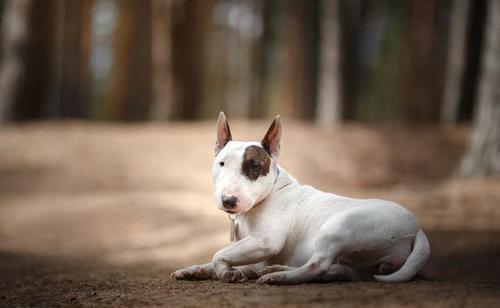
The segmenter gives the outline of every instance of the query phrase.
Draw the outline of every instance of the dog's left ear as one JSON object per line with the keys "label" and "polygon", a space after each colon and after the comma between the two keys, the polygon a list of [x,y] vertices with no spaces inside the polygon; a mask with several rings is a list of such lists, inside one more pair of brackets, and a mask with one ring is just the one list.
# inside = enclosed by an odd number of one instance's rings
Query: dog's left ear
{"label": "dog's left ear", "polygon": [[261,143],[264,149],[274,158],[278,158],[280,151],[280,141],[282,133],[282,128],[281,124],[280,115],[276,116],[268,130]]}
{"label": "dog's left ear", "polygon": [[222,110],[219,114],[218,120],[216,125],[217,137],[215,149],[215,155],[217,155],[223,148],[228,142],[232,140],[231,132],[225,115],[223,111]]}

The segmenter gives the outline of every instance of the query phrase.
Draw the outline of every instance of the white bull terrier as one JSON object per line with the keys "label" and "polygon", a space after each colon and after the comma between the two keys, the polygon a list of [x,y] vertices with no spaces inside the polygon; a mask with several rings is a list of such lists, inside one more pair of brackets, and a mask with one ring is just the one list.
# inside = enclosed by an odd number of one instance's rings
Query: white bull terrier
{"label": "white bull terrier", "polygon": [[187,279],[191,280],[218,279],[224,282],[243,282],[249,279],[258,278],[257,283],[278,284],[294,284],[316,281],[342,280],[346,281],[375,280],[385,282],[401,282],[411,280],[422,268],[430,256],[429,242],[414,215],[403,207],[393,202],[377,199],[354,199],[320,191],[310,186],[302,185],[277,164],[280,148],[282,129],[279,116],[275,118],[262,142],[250,142],[232,141],[231,132],[225,116],[221,111],[217,124],[216,154],[212,170],[215,187],[215,198],[217,207],[235,217],[232,226],[232,244],[216,253],[210,263],[188,267],[172,273],[174,279]]}

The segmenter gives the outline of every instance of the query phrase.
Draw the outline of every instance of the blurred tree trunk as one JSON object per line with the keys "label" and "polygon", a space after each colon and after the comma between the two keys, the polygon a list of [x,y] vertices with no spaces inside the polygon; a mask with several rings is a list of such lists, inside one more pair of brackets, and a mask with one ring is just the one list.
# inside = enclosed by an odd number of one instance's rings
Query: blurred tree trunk
{"label": "blurred tree trunk", "polygon": [[[24,47],[6,53],[14,52],[21,63],[29,72],[21,76],[14,84],[9,87],[9,91],[0,91],[5,95],[15,95],[11,98],[14,104],[10,111],[14,118],[20,120],[28,120],[46,117],[86,117],[89,113],[89,105],[90,79],[88,66],[90,43],[90,11],[92,4],[92,0],[69,0],[34,1],[33,3],[23,1],[14,1],[16,5],[24,3],[29,3],[30,7],[26,17],[17,16],[17,23],[25,20],[28,33],[25,39]],[[7,48],[8,44],[3,46]]]}
{"label": "blurred tree trunk", "polygon": [[296,117],[310,119],[314,119],[317,100],[317,91],[319,52],[319,5],[318,1],[310,1],[290,0],[290,12],[287,29],[288,40],[287,81],[287,88],[282,107],[287,114]]}
{"label": "blurred tree trunk", "polygon": [[4,4],[2,20],[2,59],[0,69],[0,123],[5,122],[13,117],[13,108],[20,90],[24,76],[28,73],[24,56],[29,39],[29,20],[31,9],[33,4],[33,0],[6,0]]}
{"label": "blurred tree trunk", "polygon": [[172,35],[173,45],[172,54],[173,60],[173,74],[175,90],[179,103],[176,112],[182,119],[195,119],[199,117],[199,111],[204,98],[203,93],[203,81],[205,77],[206,43],[207,34],[210,29],[210,23],[215,0],[191,0],[176,3],[173,7],[173,31]]}
{"label": "blurred tree trunk", "polygon": [[444,97],[441,114],[441,121],[447,123],[457,123],[458,117],[460,102],[460,96],[462,84],[464,77],[465,69],[467,34],[467,27],[469,18],[470,0],[456,0],[452,2],[450,36],[450,41],[447,56],[447,66],[445,80]]}
{"label": "blurred tree trunk", "polygon": [[151,20],[152,26],[152,59],[153,89],[151,114],[151,118],[155,120],[166,120],[172,118],[174,109],[175,96],[172,78],[172,61],[171,57],[172,53],[171,30],[171,12],[172,0],[152,0],[152,16]]}
{"label": "blurred tree trunk", "polygon": [[121,0],[117,2],[118,8],[118,19],[115,30],[114,55],[113,71],[112,73],[114,81],[112,93],[112,112],[118,119],[135,121],[149,119],[150,115],[152,84],[151,35],[151,1],[129,0]]}
{"label": "blurred tree trunk", "polygon": [[321,19],[320,40],[319,90],[318,105],[316,112],[316,118],[319,123],[325,125],[331,125],[337,122],[341,119],[342,110],[342,106],[340,98],[340,69],[340,46],[338,12],[339,0],[322,0],[320,8]]}
{"label": "blurred tree trunk", "polygon": [[45,47],[50,49],[49,70],[49,77],[50,81],[48,97],[46,104],[45,111],[49,117],[55,118],[80,117],[88,117],[90,113],[90,72],[89,67],[90,45],[90,12],[94,0],[53,0],[49,9],[53,11],[55,16],[49,35],[53,36],[52,43]]}
{"label": "blurred tree trunk", "polygon": [[491,176],[500,174],[500,1],[494,0],[489,0],[487,8],[487,16],[482,68],[479,87],[479,103],[475,118],[474,127],[470,146],[461,163],[458,173],[462,176]]}
{"label": "blurred tree trunk", "polygon": [[475,106],[476,105],[478,88],[481,66],[482,50],[484,38],[484,30],[486,15],[486,0],[476,0],[469,3],[470,8],[469,13],[470,15],[467,28],[466,55],[464,67],[463,79],[460,90],[460,94],[457,113],[457,121],[467,121],[472,120]]}
{"label": "blurred tree trunk", "polygon": [[[257,37],[260,33],[256,33],[256,28],[261,27],[259,18],[257,16],[260,11],[259,1],[249,0],[244,1],[238,0],[232,0],[231,2],[234,7],[239,8],[239,20],[236,27],[233,27],[232,35],[228,36],[229,46],[227,59],[232,60],[228,62],[231,74],[230,79],[231,88],[226,95],[225,103],[227,111],[236,116],[249,118],[250,114],[251,105],[255,100],[257,96],[255,92],[257,74],[254,68],[255,64],[254,60],[256,47],[258,42]],[[230,53],[235,53],[232,57]],[[217,113],[213,112],[212,116]],[[231,113],[231,105],[233,110]]]}
{"label": "blurred tree trunk", "polygon": [[392,93],[397,93],[397,80],[392,79],[389,73],[398,59],[393,50],[389,45],[393,41],[399,42],[401,37],[390,32],[391,28],[388,20],[396,24],[395,29],[400,28],[399,18],[395,18],[392,13],[392,7],[385,1],[367,1],[362,3],[360,10],[361,17],[358,37],[361,38],[359,45],[359,83],[357,95],[356,119],[366,121],[371,121],[384,120],[395,111],[386,107],[391,104],[391,100],[386,97],[387,89]]}
{"label": "blurred tree trunk", "polygon": [[286,71],[286,65],[285,61],[286,55],[286,40],[284,37],[286,33],[283,25],[286,21],[285,6],[285,2],[278,0],[263,0],[262,7],[262,34],[260,38],[260,46],[257,50],[258,63],[255,67],[258,72],[257,94],[258,96],[251,112],[251,117],[265,116],[270,117],[274,116],[278,113],[284,113],[280,107],[285,87],[282,81],[285,77]]}
{"label": "blurred tree trunk", "polygon": [[382,9],[377,24],[384,24],[378,27],[383,28],[383,39],[380,40],[381,51],[379,60],[375,64],[374,72],[379,72],[372,75],[371,86],[371,97],[364,97],[365,100],[371,101],[371,120],[394,121],[400,121],[404,120],[402,112],[402,103],[407,99],[402,89],[404,84],[404,76],[402,68],[405,58],[402,53],[404,40],[405,12],[409,2],[407,1],[391,1]]}
{"label": "blurred tree trunk", "polygon": [[452,3],[454,4],[451,14],[451,31],[449,48],[448,53],[448,63],[444,96],[441,118],[442,122],[454,123],[471,120],[476,100],[484,32],[484,22],[486,11],[486,4],[485,0],[468,1],[462,0],[458,0]]}
{"label": "blurred tree trunk", "polygon": [[444,67],[446,52],[447,35],[446,16],[442,15],[448,11],[447,2],[435,0],[423,1],[413,0],[408,7],[408,30],[405,36],[407,41],[405,53],[406,60],[405,71],[405,82],[404,87],[406,95],[403,117],[408,121],[417,122],[432,122],[438,120],[440,111],[445,67]]}
{"label": "blurred tree trunk", "polygon": [[251,105],[255,102],[258,72],[255,68],[256,64],[256,49],[259,39],[261,24],[260,14],[262,2],[251,0],[220,0],[215,3],[213,18],[210,23],[210,31],[207,31],[205,64],[206,74],[203,81],[204,88],[203,99],[203,104],[200,108],[198,116],[205,118],[212,118],[219,110],[223,109],[233,117],[247,118],[251,112]]}
{"label": "blurred tree trunk", "polygon": [[257,118],[265,116],[267,114],[269,103],[269,96],[271,67],[270,63],[273,55],[273,41],[275,38],[273,34],[272,24],[276,21],[274,20],[275,10],[274,11],[276,1],[272,0],[259,0],[256,8],[258,23],[260,23],[261,31],[257,39],[253,53],[253,65],[252,63],[254,78],[254,96],[249,108],[249,118]]}
{"label": "blurred tree trunk", "polygon": [[340,48],[341,54],[341,85],[342,103],[343,107],[342,112],[343,119],[351,120],[356,117],[358,106],[357,102],[359,89],[360,69],[360,65],[359,45],[360,39],[359,35],[360,29],[360,15],[361,0],[340,0],[339,7],[340,36],[341,40]]}
{"label": "blurred tree trunk", "polygon": [[132,0],[116,1],[117,7],[117,19],[114,32],[115,34],[113,45],[113,67],[111,72],[113,81],[110,105],[110,109],[104,112],[103,117],[109,119],[113,118],[122,120],[126,118],[126,109],[129,87],[132,77],[135,81],[136,76],[132,76],[131,67],[131,50],[136,47],[133,42],[132,33],[134,26],[133,10],[132,5]]}

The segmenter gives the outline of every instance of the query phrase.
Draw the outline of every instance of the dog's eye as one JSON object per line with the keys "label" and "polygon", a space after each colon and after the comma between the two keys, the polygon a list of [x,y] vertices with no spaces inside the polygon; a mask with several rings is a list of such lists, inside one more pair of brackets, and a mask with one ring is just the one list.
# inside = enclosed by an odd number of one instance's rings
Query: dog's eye
{"label": "dog's eye", "polygon": [[221,167],[224,166],[224,162],[222,161],[220,162],[219,163],[219,164]]}

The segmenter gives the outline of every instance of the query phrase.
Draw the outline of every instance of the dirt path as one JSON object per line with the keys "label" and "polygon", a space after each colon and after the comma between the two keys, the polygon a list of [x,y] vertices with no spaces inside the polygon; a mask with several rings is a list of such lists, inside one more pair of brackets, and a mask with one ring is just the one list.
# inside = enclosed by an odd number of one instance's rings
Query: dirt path
{"label": "dirt path", "polygon": [[[463,151],[467,130],[461,128],[450,130],[427,128],[407,129],[399,127],[366,127],[351,125],[325,130],[298,123],[285,123],[285,133],[281,164],[302,181],[333,192],[361,197],[382,197],[401,202],[417,214],[430,236],[433,254],[423,278],[405,284],[355,283],[311,284],[296,286],[259,286],[251,282],[240,285],[229,285],[216,282],[172,282],[168,274],[176,268],[209,260],[215,251],[228,243],[228,220],[212,204],[210,173],[213,144],[212,123],[155,125],[95,125],[80,123],[27,124],[0,130],[0,306],[108,305],[237,306],[269,305],[310,306],[429,306],[442,307],[471,306],[480,307],[500,305],[500,180],[480,181],[449,181],[449,176]],[[232,123],[233,134],[244,139],[257,139],[265,130],[263,123]]]}

